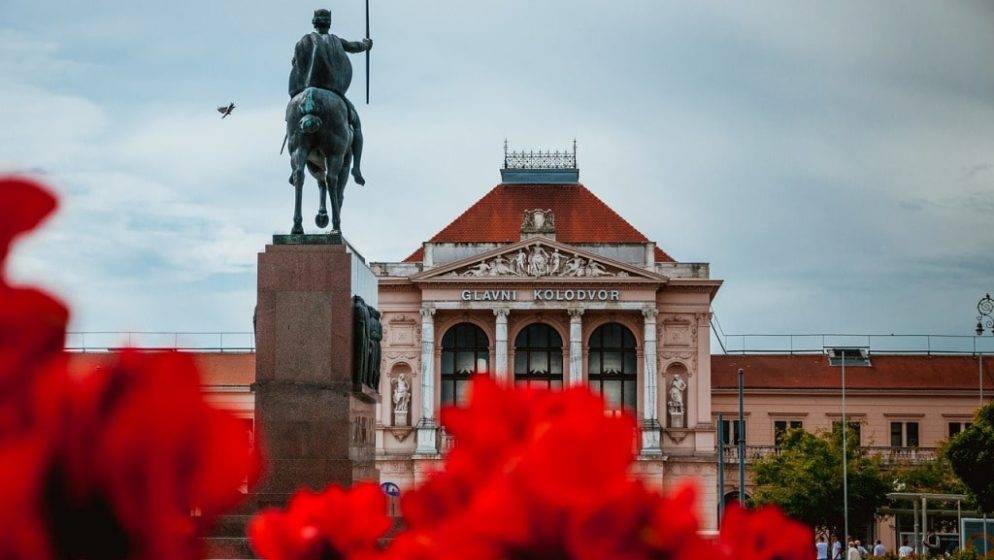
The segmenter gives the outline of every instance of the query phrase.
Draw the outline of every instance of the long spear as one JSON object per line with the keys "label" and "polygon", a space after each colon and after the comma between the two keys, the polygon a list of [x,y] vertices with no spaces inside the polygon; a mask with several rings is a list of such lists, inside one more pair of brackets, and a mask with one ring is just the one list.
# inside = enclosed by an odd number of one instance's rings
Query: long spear
{"label": "long spear", "polygon": [[[369,105],[370,93],[369,89],[370,75],[370,53],[368,49],[365,53],[366,71],[366,104]],[[366,39],[370,39],[369,7],[369,0],[365,0],[366,14]]]}

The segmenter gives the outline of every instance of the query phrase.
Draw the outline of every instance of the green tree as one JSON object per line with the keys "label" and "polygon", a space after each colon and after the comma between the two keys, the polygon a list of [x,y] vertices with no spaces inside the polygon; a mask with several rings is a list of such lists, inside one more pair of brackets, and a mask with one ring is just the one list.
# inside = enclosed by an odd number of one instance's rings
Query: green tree
{"label": "green tree", "polygon": [[979,410],[971,426],[953,437],[944,449],[944,456],[949,460],[953,470],[969,490],[976,503],[986,512],[994,511],[994,404],[989,404]]}
{"label": "green tree", "polygon": [[949,460],[940,452],[940,456],[935,460],[916,465],[902,467],[895,470],[893,476],[895,489],[906,492],[914,492],[948,494],[963,494],[967,492],[967,488],[955,473]]}
{"label": "green tree", "polygon": [[[842,451],[842,431],[840,425],[833,432],[817,435],[800,430],[788,430],[781,440],[780,452],[758,460],[754,466],[756,488],[754,497],[756,504],[775,504],[791,517],[820,529],[827,529],[841,536],[844,526]],[[878,461],[865,455],[861,449],[855,432],[849,429],[847,436],[849,523],[851,533],[870,525],[879,507],[887,503],[886,495],[891,489],[887,479],[882,473]]]}

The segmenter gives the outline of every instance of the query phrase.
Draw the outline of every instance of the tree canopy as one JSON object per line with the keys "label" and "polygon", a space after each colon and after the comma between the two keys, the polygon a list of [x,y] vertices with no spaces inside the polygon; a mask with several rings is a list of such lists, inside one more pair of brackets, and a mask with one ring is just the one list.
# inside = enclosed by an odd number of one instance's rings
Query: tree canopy
{"label": "tree canopy", "polygon": [[[787,514],[816,528],[826,529],[841,535],[844,525],[842,450],[842,427],[837,425],[833,432],[816,435],[797,429],[786,431],[780,443],[780,452],[758,460],[754,467],[756,489],[753,497],[757,504],[775,503]],[[867,456],[860,448],[855,432],[849,429],[847,446],[849,522],[851,532],[871,524],[878,508],[886,503],[891,486],[881,470],[877,460]]]}
{"label": "tree canopy", "polygon": [[979,410],[973,423],[950,440],[944,451],[944,455],[949,460],[953,470],[966,486],[977,503],[984,511],[994,512],[994,404],[989,404]]}

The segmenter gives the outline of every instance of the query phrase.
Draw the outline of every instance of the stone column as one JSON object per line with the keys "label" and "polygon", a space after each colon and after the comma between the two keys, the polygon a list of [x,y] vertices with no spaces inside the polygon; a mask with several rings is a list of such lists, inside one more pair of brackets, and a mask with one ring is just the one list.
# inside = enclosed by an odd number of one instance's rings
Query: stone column
{"label": "stone column", "polygon": [[583,308],[573,308],[569,310],[570,320],[569,343],[569,386],[575,386],[583,383],[583,355],[582,322]]}
{"label": "stone column", "polygon": [[434,455],[438,453],[437,440],[437,424],[434,416],[435,394],[434,355],[434,319],[435,309],[431,306],[426,304],[421,307],[422,322],[421,337],[422,348],[421,359],[421,417],[418,423],[416,454],[425,455]]}
{"label": "stone column", "polygon": [[502,385],[509,385],[510,381],[508,371],[508,321],[509,309],[505,308],[497,308],[493,310],[495,317],[495,343],[494,372],[497,382]]}
{"label": "stone column", "polygon": [[643,374],[643,408],[642,431],[642,445],[641,454],[646,455],[661,455],[660,426],[657,415],[657,400],[658,396],[657,379],[657,336],[656,321],[657,309],[654,305],[643,307],[642,312],[644,317]]}

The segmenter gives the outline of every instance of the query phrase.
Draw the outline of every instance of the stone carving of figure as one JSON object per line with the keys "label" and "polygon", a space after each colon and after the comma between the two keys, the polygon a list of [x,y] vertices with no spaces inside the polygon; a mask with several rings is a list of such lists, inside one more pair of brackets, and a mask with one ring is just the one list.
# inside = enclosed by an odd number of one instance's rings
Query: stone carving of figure
{"label": "stone carving of figure", "polygon": [[369,335],[370,343],[368,367],[368,371],[369,387],[378,388],[380,379],[381,343],[383,336],[383,332],[382,325],[380,321],[381,315],[375,308],[369,307]]}
{"label": "stone carving of figure", "polygon": [[515,256],[515,273],[521,275],[527,275],[527,256],[523,249],[519,249]]}
{"label": "stone carving of figure", "polygon": [[546,275],[548,272],[548,254],[542,247],[537,245],[533,247],[528,264],[528,274],[536,277]]}
{"label": "stone carving of figure", "polygon": [[393,406],[393,420],[395,426],[407,426],[410,424],[409,419],[409,406],[411,397],[410,384],[405,374],[401,374],[397,378],[393,380],[392,387],[393,393],[392,398]]}
{"label": "stone carving of figure", "polygon": [[592,260],[587,263],[586,276],[591,277],[597,277],[607,275],[608,273],[604,267],[600,264]]}
{"label": "stone carving of figure", "polygon": [[567,262],[563,274],[565,276],[577,276],[575,277],[583,276],[585,271],[585,261],[581,256],[576,255]]}
{"label": "stone carving of figure", "polygon": [[563,266],[567,259],[566,256],[559,252],[558,249],[554,249],[550,259],[549,275],[554,275],[561,274]]}
{"label": "stone carving of figure", "polygon": [[353,383],[369,385],[371,380],[368,375],[370,370],[369,363],[371,341],[369,336],[371,319],[370,309],[360,296],[353,296]]}
{"label": "stone carving of figure", "polygon": [[463,275],[470,276],[483,276],[491,274],[491,269],[489,264],[485,262],[481,262],[467,270]]}
{"label": "stone carving of figure", "polygon": [[679,425],[672,427],[684,427],[683,422],[685,414],[685,393],[687,385],[680,375],[676,375],[671,383],[669,391],[668,409],[670,414],[672,423],[679,423]]}
{"label": "stone carving of figure", "polygon": [[504,276],[514,274],[510,261],[503,256],[499,256],[491,262],[492,274],[499,276]]}

